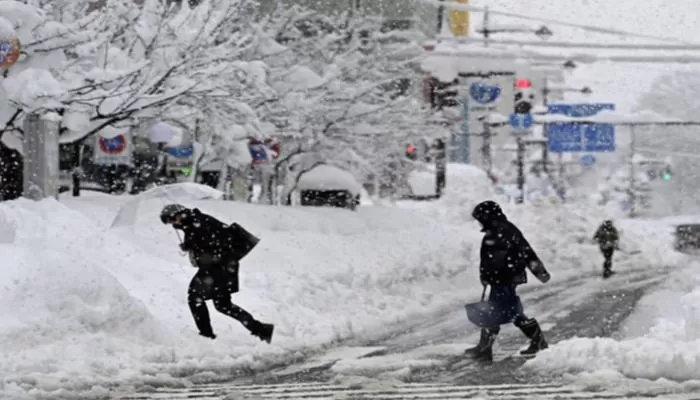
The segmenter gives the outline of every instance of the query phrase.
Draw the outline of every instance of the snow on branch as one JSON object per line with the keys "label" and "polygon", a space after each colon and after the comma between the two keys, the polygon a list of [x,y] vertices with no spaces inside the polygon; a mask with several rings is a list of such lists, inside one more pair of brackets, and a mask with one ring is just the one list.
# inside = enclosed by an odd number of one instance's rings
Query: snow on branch
{"label": "snow on branch", "polygon": [[[265,86],[265,66],[256,61],[250,50],[256,30],[247,12],[256,4],[251,0],[202,1],[197,7],[171,7],[158,0],[145,0],[141,6],[129,1],[107,0],[103,8],[84,15],[85,8],[58,1],[59,5],[46,14],[27,4],[5,0],[0,2],[0,10],[13,10],[8,21],[18,26],[25,53],[23,60],[10,70],[2,86],[12,106],[5,112],[0,106],[0,127],[17,111],[22,114],[35,109],[61,109],[63,115],[73,115],[68,131],[62,141],[83,139],[114,123],[144,120],[167,114],[169,108],[196,107],[200,110],[180,115],[196,115],[200,118],[215,118],[214,126],[256,126],[257,115],[244,110],[238,99],[245,97],[254,103],[268,96],[272,89]],[[39,70],[42,80],[27,87],[27,70]]]}

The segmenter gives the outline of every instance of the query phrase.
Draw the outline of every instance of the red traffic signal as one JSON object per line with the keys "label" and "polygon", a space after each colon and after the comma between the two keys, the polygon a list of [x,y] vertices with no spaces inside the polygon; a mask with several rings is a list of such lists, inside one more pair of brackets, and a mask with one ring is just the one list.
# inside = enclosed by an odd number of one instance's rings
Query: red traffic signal
{"label": "red traffic signal", "polygon": [[517,79],[515,83],[515,88],[518,89],[528,89],[532,87],[532,84],[530,80],[528,79]]}

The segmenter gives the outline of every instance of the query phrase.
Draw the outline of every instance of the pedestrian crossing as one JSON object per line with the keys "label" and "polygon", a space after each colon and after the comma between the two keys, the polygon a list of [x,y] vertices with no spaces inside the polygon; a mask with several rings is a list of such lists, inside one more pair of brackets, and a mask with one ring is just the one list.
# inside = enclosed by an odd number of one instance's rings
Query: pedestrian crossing
{"label": "pedestrian crossing", "polygon": [[382,400],[455,400],[462,399],[485,400],[556,400],[612,400],[616,399],[637,400],[656,398],[667,400],[700,400],[700,393],[694,396],[689,394],[638,394],[632,395],[622,392],[586,391],[579,387],[551,384],[458,385],[418,383],[390,383],[384,384],[378,380],[365,384],[296,383],[249,385],[218,384],[200,385],[189,388],[167,389],[158,389],[153,392],[114,398],[124,400],[177,400],[181,399],[198,400],[232,400],[236,399],[261,400],[301,400],[305,399],[322,400],[359,400],[363,399]]}

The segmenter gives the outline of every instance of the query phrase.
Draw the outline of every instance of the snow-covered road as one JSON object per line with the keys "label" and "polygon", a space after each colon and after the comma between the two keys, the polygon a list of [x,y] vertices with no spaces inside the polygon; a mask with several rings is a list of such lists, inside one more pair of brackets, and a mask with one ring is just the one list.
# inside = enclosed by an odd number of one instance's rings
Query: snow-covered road
{"label": "snow-covered road", "polygon": [[[453,309],[411,325],[392,335],[367,342],[347,342],[295,363],[250,376],[243,377],[234,383],[205,385],[178,389],[160,389],[120,399],[219,399],[230,398],[273,399],[503,399],[627,399],[661,397],[665,399],[689,399],[690,393],[674,394],[656,389],[646,391],[628,387],[608,388],[569,384],[557,376],[546,376],[527,369],[524,359],[508,357],[527,343],[520,332],[510,327],[502,330],[493,365],[483,365],[466,360],[461,355],[463,349],[476,340],[478,331],[467,323],[461,305],[456,305]],[[597,275],[588,272],[575,279],[549,285],[531,284],[524,287],[521,294],[528,313],[541,321],[551,343],[573,337],[615,337],[621,325],[644,294],[665,279],[668,271],[661,267],[657,269],[642,268],[622,270],[611,279],[604,281]]]}
{"label": "snow-covered road", "polygon": [[369,387],[363,388],[358,385],[346,384],[311,383],[288,383],[275,385],[240,385],[236,386],[216,384],[202,386],[195,389],[162,389],[149,394],[123,397],[124,400],[135,400],[166,399],[170,400],[187,399],[196,400],[249,399],[253,400],[276,399],[357,400],[362,399],[385,400],[423,399],[444,400],[452,399],[503,400],[604,400],[622,399],[631,400],[647,400],[651,398],[661,398],[665,400],[689,400],[688,394],[646,394],[630,395],[626,392],[604,391],[573,385],[533,384],[477,385],[461,385],[414,383]]}

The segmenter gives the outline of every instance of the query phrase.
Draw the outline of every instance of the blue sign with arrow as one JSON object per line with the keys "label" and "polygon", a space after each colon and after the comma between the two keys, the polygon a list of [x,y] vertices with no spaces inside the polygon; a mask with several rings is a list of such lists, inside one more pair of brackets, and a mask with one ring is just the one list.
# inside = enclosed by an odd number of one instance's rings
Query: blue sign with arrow
{"label": "blue sign with arrow", "polygon": [[[574,152],[615,152],[615,129],[613,124],[586,123],[582,122],[558,122],[547,124],[548,151],[555,153]],[[548,113],[563,115],[576,118],[582,118],[594,116],[601,110],[615,110],[615,105],[610,103],[596,103],[592,104],[553,104],[548,106]]]}
{"label": "blue sign with arrow", "polygon": [[529,113],[527,114],[520,114],[512,113],[509,117],[509,122],[512,129],[518,131],[525,131],[531,129],[534,124],[534,120],[533,115]]}

